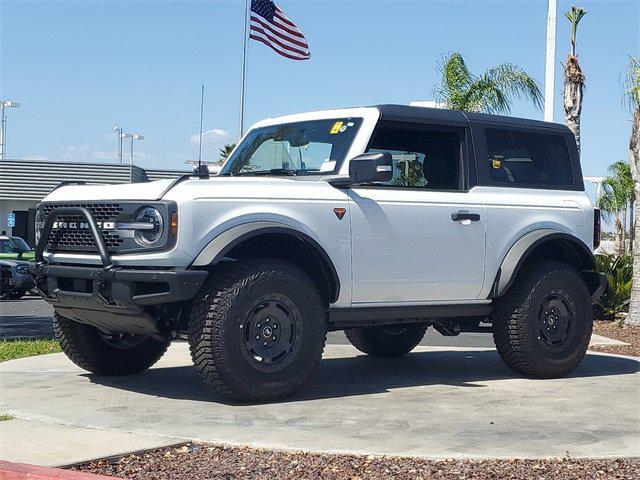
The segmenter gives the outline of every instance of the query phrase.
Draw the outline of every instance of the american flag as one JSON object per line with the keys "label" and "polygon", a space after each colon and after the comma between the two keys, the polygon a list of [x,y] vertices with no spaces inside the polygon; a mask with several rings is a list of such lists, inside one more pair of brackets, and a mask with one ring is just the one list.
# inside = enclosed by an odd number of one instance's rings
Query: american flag
{"label": "american flag", "polygon": [[250,38],[263,43],[271,48],[280,55],[295,60],[306,60],[310,58],[310,53],[306,39],[300,30],[272,0],[251,0],[250,29]]}

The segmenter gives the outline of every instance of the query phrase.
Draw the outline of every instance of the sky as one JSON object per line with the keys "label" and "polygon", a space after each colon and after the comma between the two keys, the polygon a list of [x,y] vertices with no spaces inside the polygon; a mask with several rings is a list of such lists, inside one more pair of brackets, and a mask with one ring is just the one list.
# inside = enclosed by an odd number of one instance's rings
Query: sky
{"label": "sky", "polygon": [[[135,146],[135,164],[149,168],[185,169],[187,160],[197,159],[201,84],[205,84],[204,160],[218,160],[218,148],[237,139],[244,4],[243,0],[177,1],[140,0],[134,1],[60,1],[0,0],[0,98],[21,102],[20,108],[8,110],[7,158],[102,162],[117,162],[115,126],[145,135]],[[297,62],[280,57],[264,45],[251,41],[248,52],[246,125],[267,117],[310,110],[434,99],[433,89],[439,80],[436,64],[446,52],[460,51],[474,74],[506,61],[520,66],[544,85],[547,0],[416,0],[412,1],[374,0],[279,0],[278,4],[306,35],[311,51],[311,60]],[[631,116],[622,103],[622,74],[630,55],[640,56],[640,0],[585,0],[578,3],[589,11],[578,27],[577,51],[586,79],[582,124],[582,162],[584,175],[602,176],[611,162],[627,158]],[[572,2],[558,0],[555,122],[562,122],[562,65],[569,48],[570,23],[563,16]],[[514,102],[512,115],[542,120],[542,112],[525,101]]]}

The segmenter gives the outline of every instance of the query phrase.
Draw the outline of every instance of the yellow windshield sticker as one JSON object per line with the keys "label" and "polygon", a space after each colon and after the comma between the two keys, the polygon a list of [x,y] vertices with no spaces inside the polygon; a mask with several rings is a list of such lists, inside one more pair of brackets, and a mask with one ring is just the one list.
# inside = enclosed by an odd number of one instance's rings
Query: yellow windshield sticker
{"label": "yellow windshield sticker", "polygon": [[336,134],[340,132],[342,127],[344,123],[343,121],[338,121],[334,123],[330,131],[330,134]]}
{"label": "yellow windshield sticker", "polygon": [[492,161],[492,165],[493,169],[500,169],[501,167],[502,162],[501,159],[493,159]]}

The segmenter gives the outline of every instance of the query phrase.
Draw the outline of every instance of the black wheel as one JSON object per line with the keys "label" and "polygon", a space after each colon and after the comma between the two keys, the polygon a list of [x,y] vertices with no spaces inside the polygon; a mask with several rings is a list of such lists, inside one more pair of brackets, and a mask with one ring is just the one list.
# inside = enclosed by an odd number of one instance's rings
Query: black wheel
{"label": "black wheel", "polygon": [[580,274],[569,265],[556,261],[541,261],[536,264],[531,263],[524,266],[514,284],[505,295],[497,300],[492,316],[494,342],[501,357],[512,370],[527,376],[539,378],[552,378],[565,375],[576,367],[585,355],[591,336],[593,321],[590,294]]}
{"label": "black wheel", "polygon": [[21,298],[25,295],[26,291],[24,290],[12,290],[1,294],[0,299],[7,300],[16,300]]}
{"label": "black wheel", "polygon": [[103,375],[125,375],[137,373],[147,369],[157,362],[167,350],[169,342],[162,342],[146,336],[130,334],[116,334],[108,335],[91,326],[70,320],[55,313],[54,318],[54,335],[59,342],[63,351],[71,361],[84,370]]}
{"label": "black wheel", "polygon": [[412,351],[421,341],[427,329],[426,325],[394,325],[371,327],[365,327],[355,328],[344,330],[347,338],[353,346],[362,352],[372,356],[381,357],[397,357],[405,355]]}
{"label": "black wheel", "polygon": [[275,259],[252,259],[221,266],[206,284],[193,302],[190,315],[189,332],[190,350],[196,369],[205,382],[230,399],[242,402],[266,402],[286,398],[301,388],[321,359],[326,339],[326,306],[316,286],[306,274],[290,263]]}

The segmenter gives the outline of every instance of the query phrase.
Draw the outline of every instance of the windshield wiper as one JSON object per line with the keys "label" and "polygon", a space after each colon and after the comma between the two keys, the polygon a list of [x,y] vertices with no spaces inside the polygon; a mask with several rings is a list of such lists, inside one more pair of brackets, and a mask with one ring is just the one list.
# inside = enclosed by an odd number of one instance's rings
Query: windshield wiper
{"label": "windshield wiper", "polygon": [[284,175],[293,176],[297,175],[297,170],[294,169],[276,168],[274,169],[266,170],[262,170],[251,172],[242,172],[241,175],[278,175],[282,174]]}

